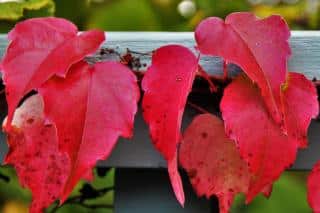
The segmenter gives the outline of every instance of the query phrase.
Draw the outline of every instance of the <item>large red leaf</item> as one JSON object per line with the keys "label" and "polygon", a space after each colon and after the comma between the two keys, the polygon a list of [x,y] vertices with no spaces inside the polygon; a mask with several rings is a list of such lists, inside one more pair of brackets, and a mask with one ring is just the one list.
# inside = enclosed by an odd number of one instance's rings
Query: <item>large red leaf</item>
{"label": "large red leaf", "polygon": [[282,108],[284,116],[285,125],[287,130],[288,135],[299,143],[301,147],[305,148],[307,145],[307,131],[310,124],[312,118],[315,118],[318,114],[319,108],[319,104],[317,98],[317,92],[312,82],[305,78],[305,76],[301,74],[292,72],[288,75],[286,84],[282,88],[281,96],[282,104]]}
{"label": "large red leaf", "polygon": [[250,201],[255,195],[263,190],[279,177],[283,170],[289,167],[295,160],[297,149],[299,144],[283,133],[280,127],[274,121],[271,117],[266,108],[263,100],[260,94],[259,88],[243,75],[233,81],[225,90],[221,104],[221,108],[227,134],[232,139],[236,141],[242,157],[248,164],[251,172],[254,177],[251,181],[249,190],[247,194],[247,200]]}
{"label": "large red leaf", "polygon": [[45,114],[57,127],[60,149],[68,153],[71,160],[71,173],[69,177],[62,196],[62,201],[64,201],[75,185],[80,178],[85,178],[97,161],[104,159],[110,154],[119,136],[127,137],[131,137],[132,133],[134,116],[137,110],[137,102],[139,98],[139,89],[137,84],[135,75],[125,66],[117,62],[107,62],[97,63],[91,66],[84,62],[79,62],[72,67],[65,79],[56,77],[46,83],[39,90],[44,99],[45,107]]}
{"label": "large red leaf", "polygon": [[10,44],[4,56],[2,63],[3,80],[6,85],[6,94],[9,107],[8,112],[8,123],[10,125],[14,110],[23,96],[32,90],[37,88],[52,76],[56,74],[61,76],[65,75],[71,65],[82,59],[86,55],[94,52],[104,40],[104,33],[100,31],[94,30],[77,35],[77,28],[69,21],[57,18],[34,18],[18,23],[9,34]]}
{"label": "large red leaf", "polygon": [[320,211],[320,186],[319,182],[320,178],[320,161],[318,161],[314,166],[311,172],[308,177],[307,183],[308,195],[308,202],[311,207],[315,213],[319,213]]}
{"label": "large red leaf", "polygon": [[225,23],[222,19],[214,17],[208,18],[200,23],[195,32],[195,36],[200,53],[223,57],[227,61],[234,63],[240,66],[254,82],[256,82],[261,89],[262,95],[270,113],[277,123],[282,123],[281,107],[280,100],[280,85],[285,82],[287,67],[287,59],[291,53],[288,41],[290,34],[289,28],[284,20],[279,16],[274,16],[264,19],[259,19],[251,13],[243,12],[239,13],[233,13],[226,17]]}
{"label": "large red leaf", "polygon": [[194,189],[199,196],[205,195],[209,199],[213,194],[217,196],[219,200],[220,212],[228,212],[235,195],[242,192],[245,193],[247,192],[250,180],[250,174],[246,162],[242,160],[236,147],[235,143],[225,135],[223,122],[218,118],[209,114],[204,114],[196,117],[185,131],[183,137],[183,141],[180,147],[179,155],[179,159],[182,166],[187,171]]}
{"label": "large red leaf", "polygon": [[142,87],[145,92],[143,99],[143,115],[149,126],[152,142],[168,162],[169,172],[172,184],[177,198],[183,206],[184,201],[183,190],[179,174],[177,170],[176,156],[177,148],[181,135],[180,130],[182,118],[187,98],[192,86],[193,81],[197,70],[198,61],[194,54],[185,47],[176,45],[170,45],[159,48],[155,51],[152,57],[152,63],[145,75],[142,82]]}
{"label": "large red leaf", "polygon": [[63,186],[67,179],[70,168],[70,162],[67,155],[59,152],[55,127],[51,125],[46,125],[43,110],[43,105],[41,97],[37,95],[34,95],[26,100],[21,107],[17,109],[12,123],[13,127],[9,129],[8,136],[9,152],[6,157],[5,162],[14,166],[17,172],[20,181],[22,185],[29,188],[32,192],[33,200],[31,206],[30,211],[35,213],[42,212],[43,208],[48,206],[59,197],[63,189]]}

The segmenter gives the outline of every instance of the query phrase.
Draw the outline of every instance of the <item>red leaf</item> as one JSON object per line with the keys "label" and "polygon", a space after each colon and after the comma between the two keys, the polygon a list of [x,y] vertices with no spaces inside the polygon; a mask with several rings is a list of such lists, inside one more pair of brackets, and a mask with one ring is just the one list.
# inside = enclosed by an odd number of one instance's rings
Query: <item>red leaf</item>
{"label": "red leaf", "polygon": [[319,182],[320,178],[320,161],[318,161],[314,166],[311,172],[308,177],[307,183],[308,193],[308,202],[311,207],[315,213],[319,213],[320,211],[320,186]]}
{"label": "red leaf", "polygon": [[318,114],[319,108],[319,104],[317,98],[317,91],[312,82],[305,78],[305,76],[301,74],[292,72],[288,75],[286,84],[282,87],[281,98],[285,124],[288,134],[293,140],[297,140],[297,143],[303,148],[307,147],[307,131],[310,124],[312,118],[315,118]]}
{"label": "red leaf", "polygon": [[181,177],[178,170],[178,158],[177,160],[178,153],[176,153],[173,159],[169,160],[168,161],[168,171],[170,179],[171,184],[173,188],[175,195],[177,199],[182,206],[184,205],[185,199],[184,191],[182,182]]}
{"label": "red leaf", "polygon": [[251,13],[241,12],[243,13],[234,13],[227,16],[225,22],[222,19],[214,17],[208,18],[200,23],[195,32],[195,36],[200,53],[223,57],[227,61],[237,64],[244,70],[251,79],[260,86],[262,95],[270,113],[277,123],[281,123],[282,121],[280,98],[280,85],[285,82],[287,67],[287,59],[291,53],[288,41],[290,34],[289,28],[284,20],[279,16],[274,16],[264,19],[258,19]]}
{"label": "red leaf", "polygon": [[295,160],[298,145],[295,140],[290,140],[282,131],[270,116],[260,95],[259,89],[248,79],[241,75],[231,83],[225,90],[221,105],[222,114],[225,124],[226,131],[230,138],[236,141],[242,157],[248,164],[251,172],[254,176],[250,184],[249,192],[247,194],[247,201],[251,201],[254,196],[263,190],[267,186],[271,185],[280,175],[284,169],[288,168]]}
{"label": "red leaf", "polygon": [[45,125],[45,121],[43,111],[43,105],[41,97],[36,95],[27,99],[16,111],[12,122],[13,126],[8,133],[9,152],[6,158],[5,162],[14,166],[17,172],[20,181],[23,186],[27,187],[32,191],[33,199],[30,211],[33,212],[40,212],[60,196],[64,184],[67,179],[68,174],[70,170],[70,163],[67,155],[59,152],[58,147],[58,141],[56,135],[56,131],[54,127],[50,125]]}
{"label": "red leaf", "polygon": [[219,118],[209,114],[203,114],[196,117],[184,133],[183,141],[180,147],[179,158],[181,164],[187,171],[194,189],[199,196],[205,195],[209,199],[213,194],[217,196],[219,200],[220,212],[228,212],[235,195],[241,192],[246,193],[248,189],[250,178],[250,174],[247,165],[240,157],[239,152],[236,147],[234,142],[225,135],[223,123]]}
{"label": "red leaf", "polygon": [[172,162],[176,158],[177,144],[179,143],[181,135],[180,132],[181,122],[187,97],[191,89],[192,85],[197,69],[198,61],[192,52],[183,46],[172,45],[162,47],[155,51],[152,57],[152,64],[148,69],[142,81],[142,87],[145,92],[143,99],[143,114],[145,119],[149,126],[151,136],[154,144],[164,157],[169,163],[169,172],[176,195],[180,203],[183,205],[184,201],[183,191],[182,187],[179,186],[181,181],[175,166],[176,162]]}
{"label": "red leaf", "polygon": [[132,133],[134,116],[137,110],[137,102],[139,98],[139,89],[137,84],[135,75],[126,67],[117,62],[109,62],[97,63],[91,66],[84,62],[79,62],[73,66],[65,79],[56,77],[46,83],[39,90],[43,96],[45,105],[45,114],[57,127],[60,149],[68,153],[71,160],[71,173],[69,177],[62,196],[62,201],[64,201],[75,185],[80,178],[85,178],[97,161],[108,157],[114,146],[119,136],[127,137],[131,137]]}
{"label": "red leaf", "polygon": [[77,28],[69,21],[57,18],[35,18],[18,23],[13,30],[9,33],[10,44],[3,58],[2,65],[3,78],[6,85],[6,94],[9,107],[8,114],[8,126],[11,122],[13,114],[15,109],[22,97],[32,90],[39,87],[52,76],[56,74],[61,76],[65,75],[71,65],[81,60],[88,54],[95,52],[96,50],[104,40],[104,33],[96,30],[86,32],[77,36]]}
{"label": "red leaf", "polygon": [[269,198],[271,195],[273,188],[273,184],[269,184],[271,185],[267,185],[264,189],[262,189],[261,193],[267,198]]}

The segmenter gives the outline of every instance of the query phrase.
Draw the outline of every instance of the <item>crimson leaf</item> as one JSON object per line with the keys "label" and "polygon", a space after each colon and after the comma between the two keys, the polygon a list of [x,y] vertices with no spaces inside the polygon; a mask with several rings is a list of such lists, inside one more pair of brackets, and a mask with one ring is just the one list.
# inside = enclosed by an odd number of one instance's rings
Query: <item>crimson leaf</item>
{"label": "crimson leaf", "polygon": [[315,213],[316,213],[320,212],[320,186],[319,182],[320,176],[320,161],[318,161],[314,166],[311,172],[308,177],[307,183],[308,195],[308,202],[311,207]]}
{"label": "crimson leaf", "polygon": [[247,197],[248,201],[252,200],[254,196],[263,190],[279,177],[283,170],[289,167],[295,161],[297,149],[299,144],[283,133],[279,127],[270,116],[263,100],[260,94],[260,89],[242,74],[230,84],[225,90],[223,98],[221,102],[221,108],[227,134],[231,139],[235,140],[239,148],[241,157],[248,163],[250,170],[254,177],[251,181]]}
{"label": "crimson leaf", "polygon": [[94,30],[82,33],[77,36],[77,28],[73,24],[66,20],[58,18],[50,18],[37,18],[31,19],[18,23],[11,31],[8,36],[10,43],[4,56],[2,63],[3,80],[6,86],[6,96],[9,107],[8,112],[8,120],[7,124],[10,125],[14,111],[22,97],[32,90],[38,88],[47,80],[52,76],[56,74],[64,77],[70,66],[78,61],[82,60],[86,55],[95,52],[96,50],[104,40],[104,33],[100,31]]}
{"label": "crimson leaf", "polygon": [[290,72],[287,77],[287,81],[282,87],[281,93],[280,93],[282,105],[282,109],[284,116],[285,126],[287,130],[287,134],[294,140],[296,140],[300,147],[304,149],[307,145],[307,131],[310,124],[312,118],[315,118],[318,114],[319,108],[319,104],[317,98],[317,93],[316,89],[311,81],[310,81],[302,74]]}
{"label": "crimson leaf", "polygon": [[282,118],[280,96],[280,87],[285,81],[287,69],[287,59],[291,53],[288,41],[290,34],[289,28],[284,20],[279,16],[274,16],[264,19],[259,19],[251,13],[243,12],[238,13],[233,13],[227,16],[225,22],[221,19],[216,17],[207,18],[200,23],[195,32],[195,36],[200,53],[223,57],[227,61],[234,63],[240,66],[254,82],[256,82],[261,89],[262,95],[270,113],[277,123],[282,123]]}
{"label": "crimson leaf", "polygon": [[137,110],[137,102],[139,98],[139,89],[137,84],[135,75],[125,66],[117,62],[105,62],[97,63],[93,66],[81,61],[73,66],[65,78],[55,77],[43,85],[39,90],[44,99],[45,107],[45,115],[56,125],[59,139],[59,146],[61,150],[67,153],[71,160],[71,173],[66,184],[62,197],[62,201],[64,201],[80,178],[87,178],[88,174],[97,161],[107,158],[116,143],[119,136],[127,137],[131,137],[132,133],[134,116]]}
{"label": "crimson leaf", "polygon": [[235,195],[241,192],[245,193],[247,192],[250,180],[250,174],[246,162],[242,160],[236,147],[234,141],[231,140],[225,135],[223,122],[218,118],[209,114],[203,114],[196,117],[189,126],[184,133],[182,142],[179,153],[179,160],[184,169],[187,171],[194,189],[199,196],[205,195],[209,199],[213,194],[217,196],[219,200],[220,212],[228,212]]}
{"label": "crimson leaf", "polygon": [[21,107],[17,108],[12,124],[14,126],[7,132],[8,136],[9,152],[6,157],[5,163],[12,164],[15,168],[20,181],[22,185],[29,188],[32,192],[33,200],[29,211],[36,213],[41,212],[44,208],[49,206],[53,201],[57,199],[62,191],[70,170],[70,162],[67,155],[59,152],[58,145],[58,140],[56,136],[56,131],[54,126],[45,124],[45,119],[43,111],[43,105],[41,97],[38,95],[34,95],[26,100]]}
{"label": "crimson leaf", "polygon": [[184,201],[184,195],[181,180],[177,168],[177,155],[176,157],[177,147],[181,136],[180,132],[181,122],[188,94],[191,89],[198,65],[198,60],[190,50],[185,47],[176,45],[169,45],[160,48],[155,51],[152,57],[152,63],[145,75],[142,82],[142,87],[145,92],[143,99],[143,115],[149,126],[152,142],[165,158],[168,162],[168,169],[174,191],[179,202],[183,205]]}

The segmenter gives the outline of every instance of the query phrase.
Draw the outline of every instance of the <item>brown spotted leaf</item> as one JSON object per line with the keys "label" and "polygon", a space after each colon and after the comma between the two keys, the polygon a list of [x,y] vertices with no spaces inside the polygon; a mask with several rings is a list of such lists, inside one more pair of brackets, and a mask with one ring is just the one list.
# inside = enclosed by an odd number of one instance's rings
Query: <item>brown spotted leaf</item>
{"label": "brown spotted leaf", "polygon": [[213,195],[217,196],[219,200],[220,212],[228,212],[235,195],[241,192],[245,193],[247,192],[250,180],[250,174],[246,163],[241,158],[234,142],[225,135],[223,122],[218,118],[209,114],[203,114],[196,117],[184,133],[183,137],[183,141],[180,148],[179,159],[182,166],[188,173],[192,184],[198,196],[202,196],[204,195],[208,198]]}
{"label": "brown spotted leaf", "polygon": [[251,172],[253,176],[247,196],[248,201],[252,200],[254,196],[263,191],[275,181],[285,169],[292,165],[296,157],[296,153],[299,145],[296,141],[284,134],[278,124],[276,124],[270,115],[261,96],[259,88],[243,75],[236,79],[225,89],[223,98],[221,102],[221,107],[223,118],[225,122],[225,128],[228,136],[236,142],[240,152],[241,157],[248,163]]}
{"label": "brown spotted leaf", "polygon": [[30,211],[35,213],[42,212],[43,209],[48,206],[59,197],[68,176],[70,169],[70,163],[67,155],[59,152],[58,146],[58,142],[55,128],[51,125],[46,125],[43,110],[43,105],[41,97],[38,95],[34,95],[26,100],[21,107],[17,108],[12,122],[13,126],[8,133],[8,138],[9,152],[6,157],[5,163],[13,165],[17,172],[21,184],[31,190],[33,199],[31,204]]}

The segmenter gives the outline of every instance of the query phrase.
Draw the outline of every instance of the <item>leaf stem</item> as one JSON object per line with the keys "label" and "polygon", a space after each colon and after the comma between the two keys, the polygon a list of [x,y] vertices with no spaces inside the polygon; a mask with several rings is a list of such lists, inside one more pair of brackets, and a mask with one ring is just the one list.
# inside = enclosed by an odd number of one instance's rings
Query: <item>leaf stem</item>
{"label": "leaf stem", "polygon": [[188,100],[187,104],[201,113],[205,114],[210,112],[207,111],[207,110],[189,101]]}
{"label": "leaf stem", "polygon": [[202,65],[198,65],[198,72],[200,76],[207,80],[208,83],[210,87],[210,91],[213,92],[217,92],[217,88],[211,80],[210,77],[204,70],[201,66]]}
{"label": "leaf stem", "polygon": [[226,61],[227,60],[223,60],[223,78],[225,81],[228,77],[228,66],[227,68],[228,65]]}

